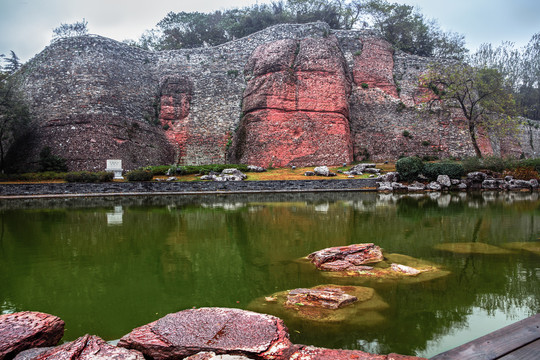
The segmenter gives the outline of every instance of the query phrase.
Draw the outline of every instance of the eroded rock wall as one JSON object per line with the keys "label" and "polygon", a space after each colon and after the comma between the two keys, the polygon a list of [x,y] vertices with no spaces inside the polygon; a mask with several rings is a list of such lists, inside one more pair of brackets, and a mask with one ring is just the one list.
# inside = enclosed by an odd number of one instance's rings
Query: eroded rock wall
{"label": "eroded rock wall", "polygon": [[107,159],[121,158],[125,167],[132,168],[142,164],[172,162],[172,150],[161,129],[155,127],[155,100],[157,80],[149,65],[153,54],[141,51],[102,37],[66,38],[52,44],[22,68],[17,75],[17,79],[26,96],[34,120],[32,140],[25,150],[24,167],[28,170],[36,169],[40,150],[48,145],[55,154],[66,159],[71,170],[104,170]]}
{"label": "eroded rock wall", "polygon": [[[432,60],[394,52],[389,44],[369,31],[332,31],[325,23],[278,25],[220,46],[150,53],[97,35],[63,39],[52,44],[30,61],[13,77],[28,102],[34,122],[33,131],[15,163],[25,170],[36,170],[41,149],[49,145],[53,153],[66,158],[70,170],[104,170],[106,159],[120,158],[127,170],[141,166],[172,163],[195,164],[242,162],[263,166],[308,165],[330,165],[366,159],[379,160],[395,159],[402,155],[416,155],[442,158],[472,156],[474,152],[465,122],[461,117],[424,116],[416,109],[423,95],[418,88],[418,78]],[[529,122],[518,135],[498,139],[498,134],[478,130],[479,143],[484,154],[534,156],[540,147],[538,124]]]}
{"label": "eroded rock wall", "polygon": [[230,155],[233,162],[246,163],[262,166],[276,166],[334,164],[352,162],[352,146],[349,127],[349,111],[348,98],[350,93],[351,81],[345,60],[342,54],[336,36],[317,38],[308,38],[300,40],[287,39],[264,44],[258,47],[248,61],[245,70],[245,76],[248,81],[243,100],[243,117]]}

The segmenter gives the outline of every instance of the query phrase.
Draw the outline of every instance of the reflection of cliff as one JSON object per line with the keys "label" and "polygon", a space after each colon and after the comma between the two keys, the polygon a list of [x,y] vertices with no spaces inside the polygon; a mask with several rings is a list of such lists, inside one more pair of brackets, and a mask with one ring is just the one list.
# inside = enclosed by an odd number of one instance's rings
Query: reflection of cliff
{"label": "reflection of cliff", "polygon": [[[218,163],[234,160],[261,165],[333,165],[369,157],[373,159],[395,159],[401,155],[462,156],[474,154],[464,122],[458,117],[420,117],[416,107],[419,99],[418,78],[432,60],[393,51],[389,44],[369,31],[333,31],[324,22],[301,25],[287,24],[278,25],[219,46],[171,51],[149,52],[98,36],[77,37],[59,40],[49,46],[16,73],[14,79],[24,94],[35,120],[30,144],[22,149],[19,166],[27,170],[35,166],[42,148],[49,145],[54,153],[66,158],[71,170],[95,170],[104,168],[105,159],[120,158],[126,170],[141,166],[176,162],[189,164]],[[486,151],[508,155],[533,155],[540,147],[540,130],[528,125],[517,139],[499,139],[478,134]],[[412,136],[402,137],[406,130]]]}
{"label": "reflection of cliff", "polygon": [[[515,194],[511,203],[507,194],[468,196],[449,194],[450,198],[432,195],[410,196],[349,193],[329,196],[325,201],[306,195],[290,196],[288,202],[265,203],[256,197],[204,197],[204,207],[185,197],[161,199],[119,199],[124,211],[122,225],[107,226],[107,215],[114,207],[80,208],[50,210],[2,210],[0,215],[5,226],[0,245],[0,310],[33,308],[60,315],[70,324],[65,339],[71,339],[90,331],[108,339],[119,338],[136,326],[152,321],[166,313],[193,307],[209,306],[246,307],[252,300],[285,290],[328,283],[328,279],[311,266],[297,260],[313,251],[332,246],[373,241],[389,253],[402,253],[436,263],[451,271],[452,275],[433,281],[413,284],[395,283],[353,279],[354,285],[373,287],[390,308],[379,313],[385,320],[377,327],[347,326],[333,330],[340,336],[329,336],[328,328],[298,323],[289,325],[294,342],[334,348],[357,348],[382,353],[396,352],[412,354],[423,351],[434,341],[466,325],[471,308],[510,313],[514,311],[536,312],[540,305],[540,281],[536,275],[538,259],[535,255],[517,252],[510,255],[456,254],[435,250],[433,246],[446,242],[471,242],[475,239],[496,246],[509,242],[535,240],[540,231],[538,194]],[[524,202],[519,198],[537,196]],[[144,206],[155,201],[160,205]]]}

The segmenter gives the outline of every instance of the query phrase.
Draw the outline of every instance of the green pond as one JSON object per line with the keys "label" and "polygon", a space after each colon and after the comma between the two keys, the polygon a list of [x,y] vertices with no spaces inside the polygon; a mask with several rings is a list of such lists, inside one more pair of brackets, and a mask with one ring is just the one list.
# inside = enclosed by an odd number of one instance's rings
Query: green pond
{"label": "green pond", "polygon": [[[60,316],[66,323],[65,342],[88,333],[110,340],[118,339],[133,329],[173,312],[194,307],[231,307],[271,313],[283,318],[295,343],[332,348],[356,349],[384,354],[392,352],[430,357],[540,311],[540,201],[538,193],[423,194],[414,196],[370,193],[349,193],[198,196],[28,200],[0,200],[0,312],[5,313],[28,310],[40,311]],[[430,262],[441,270],[438,276],[422,275],[400,279],[354,277],[340,278],[319,270],[301,258],[316,250],[355,243],[374,243],[382,247],[385,254],[401,254]],[[351,285],[373,288],[377,300],[371,308],[354,311],[330,321],[314,321],[298,317],[294,311],[281,311],[277,304],[265,302],[265,297],[290,289],[313,287],[322,284]]]}

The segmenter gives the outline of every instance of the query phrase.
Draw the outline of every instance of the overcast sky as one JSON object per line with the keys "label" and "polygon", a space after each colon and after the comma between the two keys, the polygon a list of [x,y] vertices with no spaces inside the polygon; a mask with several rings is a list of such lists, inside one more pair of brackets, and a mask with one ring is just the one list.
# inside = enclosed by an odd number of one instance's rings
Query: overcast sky
{"label": "overcast sky", "polygon": [[[53,29],[63,23],[72,23],[84,19],[88,21],[89,32],[118,40],[137,39],[145,30],[150,29],[170,11],[198,11],[205,12],[255,4],[256,0],[231,0],[225,1],[209,0],[20,0],[0,0],[0,54],[8,54],[11,49],[25,62],[50,44]],[[519,47],[525,45],[534,34],[540,32],[540,0],[389,0],[389,2],[404,3],[418,7],[427,18],[436,19],[443,29],[465,34],[468,48],[474,50],[482,43],[488,42],[496,45],[503,41],[514,41]],[[259,0],[259,4],[270,0]]]}

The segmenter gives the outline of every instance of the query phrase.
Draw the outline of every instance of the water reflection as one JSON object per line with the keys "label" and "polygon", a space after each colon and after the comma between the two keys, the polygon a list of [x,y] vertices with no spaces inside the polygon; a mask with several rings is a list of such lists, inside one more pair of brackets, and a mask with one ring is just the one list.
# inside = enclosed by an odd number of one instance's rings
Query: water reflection
{"label": "water reflection", "polygon": [[[87,333],[94,333],[108,340],[119,338],[134,327],[150,322],[168,313],[196,306],[222,306],[246,308],[255,299],[285,290],[329,283],[324,274],[297,260],[313,251],[327,247],[374,241],[387,252],[404,254],[436,263],[452,274],[426,282],[380,282],[373,280],[332,279],[340,284],[372,287],[390,307],[380,312],[381,320],[375,327],[362,326],[353,321],[337,327],[310,324],[300,321],[287,323],[294,342],[336,348],[349,348],[384,353],[394,352],[430,356],[469,340],[479,315],[487,317],[484,327],[512,322],[540,311],[540,288],[538,256],[534,251],[540,232],[538,193],[484,193],[474,194],[415,194],[409,195],[365,193],[222,195],[189,197],[179,196],[82,199],[59,199],[0,201],[0,311],[40,310],[60,316],[68,323],[65,339],[70,340]],[[446,251],[439,246],[453,243],[480,243],[511,250],[510,254],[460,253]]]}
{"label": "water reflection", "polygon": [[118,225],[122,225],[123,223],[123,210],[122,206],[115,206],[113,212],[108,212],[107,215],[107,224],[111,226]]}

